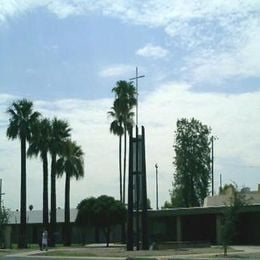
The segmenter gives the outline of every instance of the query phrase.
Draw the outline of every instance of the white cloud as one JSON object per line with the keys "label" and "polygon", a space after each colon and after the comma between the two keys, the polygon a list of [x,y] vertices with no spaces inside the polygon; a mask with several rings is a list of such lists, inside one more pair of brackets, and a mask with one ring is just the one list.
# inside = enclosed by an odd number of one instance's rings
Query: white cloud
{"label": "white cloud", "polygon": [[[173,157],[174,132],[176,129],[176,119],[184,117],[189,118],[194,117],[206,124],[212,127],[212,133],[220,138],[215,142],[215,188],[217,188],[218,178],[219,174],[221,173],[226,182],[234,181],[240,186],[244,185],[249,186],[253,189],[257,189],[256,184],[260,182],[256,176],[260,168],[259,159],[260,153],[258,148],[260,144],[259,138],[254,138],[260,134],[260,123],[258,118],[260,111],[260,92],[236,95],[231,95],[208,93],[192,93],[190,85],[175,83],[170,83],[161,87],[156,91],[144,99],[139,106],[140,112],[138,121],[146,127],[147,172],[153,177],[155,161],[160,165],[160,172],[161,188],[160,196],[166,200],[168,195],[167,190],[171,187],[171,183],[174,170],[172,165]],[[229,164],[235,161],[234,165]]]}
{"label": "white cloud", "polygon": [[100,71],[99,75],[103,77],[111,77],[126,76],[130,74],[133,70],[134,67],[129,65],[125,65],[121,64],[122,65],[118,64],[120,65],[113,65],[109,67],[105,68],[104,69]]}
{"label": "white cloud", "polygon": [[[157,90],[149,94],[144,99],[140,95],[139,112],[139,122],[146,127],[146,149],[148,184],[148,194],[154,204],[154,164],[159,163],[160,183],[160,204],[169,198],[169,191],[173,179],[172,175],[174,171],[172,164],[173,156],[174,131],[176,130],[176,119],[183,117],[194,117],[212,127],[213,133],[219,137],[215,145],[216,174],[222,173],[226,181],[234,180],[239,185],[244,184],[253,188],[258,181],[257,173],[260,166],[259,161],[260,133],[260,124],[259,120],[260,108],[260,92],[235,95],[229,95],[210,93],[193,93],[190,85],[181,83],[169,83],[157,88]],[[85,155],[85,165],[86,177],[80,182],[73,181],[71,189],[71,205],[76,206],[79,201],[88,196],[97,196],[101,194],[108,194],[118,197],[118,138],[110,134],[109,129],[110,120],[106,115],[112,103],[112,99],[101,99],[96,101],[79,100],[37,101],[34,106],[45,115],[51,117],[55,116],[68,120],[73,129],[72,138],[82,145]],[[5,122],[0,129],[1,163],[1,170],[0,175],[3,179],[3,190],[6,194],[3,201],[12,208],[19,208],[19,192],[20,182],[19,141],[8,141],[5,136],[5,132],[8,121],[7,115],[2,112],[1,117]],[[41,208],[42,168],[40,160],[33,159],[28,161],[28,203]],[[64,179],[57,182],[57,206],[64,207]],[[5,111],[10,98],[1,96],[0,101],[1,111]],[[231,161],[239,162],[230,168],[225,164]],[[242,167],[252,164],[255,168]]]}
{"label": "white cloud", "polygon": [[60,0],[56,0],[54,1],[50,1],[47,6],[50,11],[54,13],[60,18],[62,19],[67,17],[71,15],[77,15],[82,14],[82,10],[80,6],[75,1],[74,5],[73,2],[64,1]]}
{"label": "white cloud", "polygon": [[47,0],[36,1],[32,0],[12,0],[4,1],[6,0],[1,0],[0,3],[0,21],[6,21],[7,19],[17,15],[22,15],[29,11],[33,9],[41,6],[45,6],[48,2]]}
{"label": "white cloud", "polygon": [[[258,119],[258,113],[260,113],[260,92],[235,95],[231,95],[211,93],[193,93],[190,85],[177,83],[168,83],[144,99],[140,106],[140,122],[143,122],[145,126],[160,124],[161,126],[156,130],[174,129],[177,118],[185,117],[189,118],[194,117],[198,119],[212,127],[213,133],[219,137],[218,144],[220,142],[219,153],[228,157],[234,156],[240,158],[242,161],[260,166],[258,158],[260,153],[256,150],[256,146],[260,144],[260,140],[255,140],[251,142],[248,139],[249,136],[257,136],[260,132],[260,124]],[[162,134],[158,134],[158,141],[162,138]],[[154,117],[155,114],[159,116]]]}
{"label": "white cloud", "polygon": [[[38,7],[46,7],[49,11],[54,13],[60,18],[65,18],[72,15],[82,15],[92,12],[96,12],[101,13],[106,16],[112,16],[127,22],[163,29],[169,37],[167,49],[175,51],[175,46],[183,48],[186,52],[183,53],[185,64],[189,69],[191,81],[204,82],[216,78],[216,82],[236,77],[241,77],[245,78],[253,76],[260,77],[260,60],[258,55],[254,55],[258,50],[257,42],[259,41],[260,15],[260,1],[256,0],[232,0],[228,1],[224,0],[198,0],[194,1],[182,0],[169,0],[163,1],[157,0],[143,1],[145,2],[135,1],[93,0],[89,1],[81,0],[41,0],[37,1],[31,0],[10,0],[0,2],[0,20],[5,21],[7,18],[23,14],[28,11]],[[138,50],[137,54],[142,55],[146,57],[150,55],[155,58],[163,57],[167,55],[167,51],[158,46],[147,46],[142,49]],[[103,72],[103,76],[117,76],[125,73],[125,69],[115,67]],[[181,75],[188,76],[181,71]]]}
{"label": "white cloud", "polygon": [[[215,0],[187,1],[183,0],[167,1],[124,1],[42,0],[0,0],[0,21],[5,21],[39,7],[45,7],[62,19],[72,15],[80,15],[94,11],[132,23],[163,29],[167,36],[167,50],[157,46],[149,45],[138,51],[143,55],[151,54],[155,57],[166,55],[163,51],[171,51],[176,46],[184,51],[184,61],[182,74],[187,74],[188,79],[197,82],[221,82],[229,78],[260,77],[260,59],[258,47],[260,40],[260,24],[259,19],[260,1],[237,1]],[[160,201],[168,200],[168,190],[171,186],[173,169],[172,163],[173,153],[173,141],[176,119],[182,117],[195,117],[212,127],[213,131],[220,139],[216,142],[216,171],[220,171],[228,179],[232,177],[235,182],[252,186],[259,181],[256,174],[259,169],[259,133],[260,92],[236,95],[228,95],[209,93],[193,93],[189,84],[170,83],[160,87],[139,103],[140,112],[139,119],[146,127],[148,188],[150,197],[153,201],[154,163],[159,163],[160,179]],[[94,101],[80,100],[60,100],[52,102],[40,101],[35,102],[36,107],[45,115],[50,117],[57,116],[68,120],[73,128],[73,137],[81,144],[86,155],[86,178],[80,182],[72,182],[72,206],[76,205],[81,199],[87,196],[105,193],[118,197],[117,180],[117,138],[109,134],[109,121],[106,114],[113,100],[103,99]],[[0,125],[1,168],[0,175],[3,179],[4,201],[13,208],[18,208],[20,183],[19,141],[8,141],[5,135],[8,119],[4,111],[14,97],[6,95],[0,95],[1,120]],[[29,160],[28,165],[28,204],[41,205],[41,164],[39,160]],[[132,75],[134,66],[119,64],[105,68],[98,74],[103,77],[114,77]],[[231,160],[246,165],[258,166],[254,172],[245,167],[241,170],[237,164],[231,170],[236,171],[236,175],[223,163]],[[64,207],[64,185],[62,180],[57,184],[58,206]]]}
{"label": "white cloud", "polygon": [[146,46],[142,48],[137,50],[136,53],[138,55],[145,57],[151,57],[156,59],[161,58],[162,58],[166,57],[169,53],[170,52],[166,49],[162,48],[162,47],[150,44],[147,44]]}
{"label": "white cloud", "polygon": [[237,35],[242,34],[242,37],[233,38],[234,44],[229,48],[224,48],[221,50],[216,50],[211,48],[199,49],[186,59],[187,68],[186,72],[186,76],[196,82],[215,82],[220,83],[227,79],[233,78],[237,79],[241,78],[256,77],[260,77],[260,55],[258,45],[259,40],[260,42],[260,20],[256,19],[251,19],[244,27],[243,31],[236,31]]}

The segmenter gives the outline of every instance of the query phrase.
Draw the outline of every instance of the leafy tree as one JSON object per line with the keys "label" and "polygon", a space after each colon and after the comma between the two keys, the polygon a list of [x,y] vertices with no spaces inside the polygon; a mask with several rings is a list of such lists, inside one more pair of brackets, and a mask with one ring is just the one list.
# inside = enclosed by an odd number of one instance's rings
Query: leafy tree
{"label": "leafy tree", "polygon": [[147,199],[147,209],[152,209],[151,205],[151,201],[148,197]]}
{"label": "leafy tree", "polygon": [[19,244],[19,248],[27,248],[26,229],[26,142],[30,140],[32,133],[32,127],[36,122],[40,115],[39,113],[33,110],[33,104],[31,101],[24,99],[21,100],[18,100],[12,103],[12,104],[7,110],[7,112],[10,116],[9,121],[9,125],[6,134],[9,139],[14,139],[19,138],[21,145],[21,188],[20,195],[21,193],[20,208],[20,227]]}
{"label": "leafy tree", "polygon": [[[110,130],[111,132],[119,136],[119,163],[120,185],[120,200],[125,204],[125,194],[126,172],[126,165],[127,137],[127,133],[132,127],[134,123],[133,118],[135,113],[131,111],[136,104],[136,90],[132,83],[133,82],[122,81],[118,81],[112,91],[115,95],[115,99],[113,105],[112,110],[107,113],[115,120],[111,123]],[[123,171],[123,180],[122,177],[122,154],[121,156],[122,150],[122,135],[124,135],[124,148]]]}
{"label": "leafy tree", "polygon": [[225,184],[224,187],[220,187],[219,190],[219,195],[224,195],[230,190],[232,192],[234,192],[236,188],[236,187],[235,185],[231,183],[232,184]]}
{"label": "leafy tree", "polygon": [[51,124],[49,119],[45,118],[38,121],[33,128],[33,133],[27,153],[29,157],[36,156],[40,155],[43,165],[43,225],[47,230],[48,224],[48,153],[50,144]]}
{"label": "leafy tree", "polygon": [[91,225],[95,227],[99,227],[103,230],[106,240],[107,247],[109,246],[110,238],[110,233],[113,226],[119,224],[123,224],[126,219],[126,209],[122,202],[116,200],[112,197],[104,195],[97,198],[93,198],[93,197],[82,200],[77,207],[78,211],[78,214],[75,222],[82,226],[87,225]]}
{"label": "leafy tree", "polygon": [[173,191],[171,193],[171,202],[174,207],[190,207],[202,205],[204,198],[208,195],[208,191],[210,179],[210,138],[209,140],[210,130],[208,126],[193,118],[190,120],[184,118],[177,121],[176,140],[174,147],[175,151],[174,164],[176,171],[174,177]]}
{"label": "leafy tree", "polygon": [[84,176],[84,165],[83,156],[84,154],[80,146],[77,145],[76,142],[72,142],[71,140],[67,140],[64,145],[63,153],[61,157],[57,160],[57,169],[58,177],[61,177],[64,173],[66,174],[65,185],[65,227],[64,246],[71,246],[71,240],[70,217],[70,179],[75,177],[76,181]]}
{"label": "leafy tree", "polygon": [[229,205],[226,205],[225,211],[224,213],[222,226],[221,231],[222,241],[224,253],[224,256],[227,256],[227,249],[230,243],[232,243],[235,236],[237,232],[236,229],[239,217],[239,211],[240,211],[242,207],[246,206],[248,203],[243,192],[239,192],[237,186],[238,185],[236,185],[231,184],[226,187],[232,187],[232,193],[230,198]]}
{"label": "leafy tree", "polygon": [[3,233],[4,229],[4,226],[8,223],[10,214],[10,210],[5,208],[4,206],[1,206],[0,211],[0,243],[2,244],[4,241]]}
{"label": "leafy tree", "polygon": [[62,155],[64,147],[64,144],[66,141],[70,136],[70,132],[71,130],[68,123],[66,121],[55,118],[54,118],[51,123],[51,129],[50,148],[49,146],[51,157],[51,202],[50,235],[50,244],[51,246],[55,246],[55,236],[54,234],[56,230],[56,174],[57,176],[56,165],[57,157],[58,155]]}
{"label": "leafy tree", "polygon": [[162,205],[162,209],[172,208],[173,207],[171,202],[167,201],[165,201],[163,207]]}

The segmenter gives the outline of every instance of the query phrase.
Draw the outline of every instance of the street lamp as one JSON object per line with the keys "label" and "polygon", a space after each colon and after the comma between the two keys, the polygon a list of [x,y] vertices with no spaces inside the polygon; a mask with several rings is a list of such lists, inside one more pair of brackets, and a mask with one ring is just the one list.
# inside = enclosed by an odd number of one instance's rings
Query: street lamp
{"label": "street lamp", "polygon": [[156,172],[156,209],[158,210],[159,209],[158,204],[158,165],[156,162],[155,166]]}
{"label": "street lamp", "polygon": [[216,136],[211,136],[211,149],[212,147],[211,152],[211,170],[212,186],[212,196],[214,196],[214,141],[218,139],[218,137]]}
{"label": "street lamp", "polygon": [[2,212],[2,203],[1,205],[2,199],[2,195],[5,195],[5,193],[2,193],[2,179],[0,179],[0,215]]}

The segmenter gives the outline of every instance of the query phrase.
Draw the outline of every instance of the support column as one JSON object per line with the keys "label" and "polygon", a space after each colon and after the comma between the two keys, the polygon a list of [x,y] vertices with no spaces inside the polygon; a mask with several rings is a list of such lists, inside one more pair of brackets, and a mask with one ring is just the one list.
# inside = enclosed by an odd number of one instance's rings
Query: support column
{"label": "support column", "polygon": [[141,193],[142,199],[142,248],[143,250],[147,250],[149,249],[148,230],[148,223],[147,204],[147,193],[146,174],[146,167],[145,148],[145,130],[143,126],[142,127],[142,150],[141,148],[142,154],[142,195]]}
{"label": "support column", "polygon": [[133,207],[133,150],[132,129],[129,134],[129,171],[128,190],[128,208],[127,227],[127,250],[129,251],[133,251]]}
{"label": "support column", "polygon": [[222,241],[221,236],[222,238],[221,229],[221,215],[216,215],[216,242],[218,245],[222,244]]}
{"label": "support column", "polygon": [[182,217],[178,216],[176,218],[176,224],[177,238],[177,242],[181,242],[182,240],[182,231],[181,218]]}

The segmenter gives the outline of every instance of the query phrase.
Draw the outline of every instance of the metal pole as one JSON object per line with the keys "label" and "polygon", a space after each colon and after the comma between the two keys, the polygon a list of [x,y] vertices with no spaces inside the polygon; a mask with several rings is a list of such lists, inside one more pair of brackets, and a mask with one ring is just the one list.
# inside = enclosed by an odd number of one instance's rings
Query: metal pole
{"label": "metal pole", "polygon": [[211,143],[212,147],[211,152],[211,170],[212,186],[212,196],[214,196],[214,140],[216,140],[219,138],[216,136],[211,136]]}
{"label": "metal pole", "polygon": [[211,139],[212,147],[212,165],[211,169],[212,171],[211,173],[212,177],[211,175],[212,181],[212,196],[214,196],[214,138],[212,135]]}
{"label": "metal pole", "polygon": [[222,174],[220,174],[220,190],[222,190]]}
{"label": "metal pole", "polygon": [[0,179],[0,217],[2,214],[2,203],[1,205],[2,199],[2,179]]}
{"label": "metal pole", "polygon": [[2,193],[2,179],[0,179],[0,217],[2,213],[2,195],[5,195],[5,193]]}
{"label": "metal pole", "polygon": [[138,67],[136,67],[136,93],[137,91],[136,96],[136,124],[138,127],[138,94],[139,96],[138,89]]}
{"label": "metal pole", "polygon": [[155,166],[156,170],[156,209],[158,210],[159,209],[158,202],[158,165],[156,162]]}

